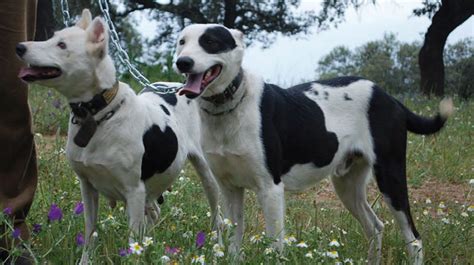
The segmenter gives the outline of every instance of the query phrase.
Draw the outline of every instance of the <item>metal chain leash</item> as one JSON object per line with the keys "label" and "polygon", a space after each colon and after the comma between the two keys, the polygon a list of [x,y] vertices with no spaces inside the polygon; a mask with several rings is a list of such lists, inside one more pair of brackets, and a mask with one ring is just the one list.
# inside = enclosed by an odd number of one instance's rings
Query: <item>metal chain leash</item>
{"label": "metal chain leash", "polygon": [[[152,89],[154,93],[161,94],[166,94],[175,93],[182,87],[166,87],[151,82],[137,70],[131,62],[128,54],[122,47],[120,43],[120,39],[112,20],[110,16],[109,7],[107,0],[98,0],[100,9],[103,15],[105,21],[109,29],[111,39],[117,51],[118,57],[121,63],[127,67],[129,72],[135,80],[141,84],[144,88],[144,89],[148,88]],[[61,0],[61,8],[63,16],[63,19],[65,26],[69,26],[70,16],[67,0]]]}

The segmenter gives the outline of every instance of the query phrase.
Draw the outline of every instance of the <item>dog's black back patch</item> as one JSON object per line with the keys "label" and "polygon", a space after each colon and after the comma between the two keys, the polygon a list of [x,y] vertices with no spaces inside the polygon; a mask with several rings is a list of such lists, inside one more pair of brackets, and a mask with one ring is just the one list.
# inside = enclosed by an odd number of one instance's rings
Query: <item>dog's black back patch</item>
{"label": "dog's black back patch", "polygon": [[333,159],[338,147],[338,141],[335,133],[327,131],[323,112],[316,103],[304,95],[304,92],[311,88],[311,83],[306,83],[287,89],[282,89],[274,85],[269,84],[265,84],[260,107],[262,123],[261,138],[262,136],[267,167],[274,179],[275,185],[281,181],[281,176],[289,171],[293,165],[311,163],[318,167],[322,167],[328,165]]}
{"label": "dog's black back patch", "polygon": [[364,78],[353,76],[341,76],[343,77],[338,77],[330,79],[320,80],[314,82],[325,86],[334,87],[340,87],[347,86],[350,84],[360,80],[364,79]]}
{"label": "dog's black back patch", "polygon": [[229,51],[233,49],[237,46],[235,41],[231,33],[225,28],[221,26],[216,26],[214,27],[210,27],[206,29],[204,33],[200,36],[198,41],[200,46],[209,54],[216,54],[225,52]]}
{"label": "dog's black back patch", "polygon": [[141,179],[145,181],[156,173],[163,173],[172,163],[175,159],[178,149],[178,141],[176,135],[168,125],[163,133],[158,125],[153,125],[147,130],[143,136],[143,142],[145,150],[142,160],[141,175]]}

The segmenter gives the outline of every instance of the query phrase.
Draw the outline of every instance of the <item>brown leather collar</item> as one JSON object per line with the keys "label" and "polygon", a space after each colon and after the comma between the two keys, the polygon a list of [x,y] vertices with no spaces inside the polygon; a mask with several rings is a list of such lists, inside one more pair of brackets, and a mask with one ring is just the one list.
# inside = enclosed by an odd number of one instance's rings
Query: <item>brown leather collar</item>
{"label": "brown leather collar", "polygon": [[94,115],[103,109],[110,104],[115,97],[118,91],[119,85],[118,79],[110,89],[105,89],[100,93],[95,95],[90,101],[86,102],[69,103],[69,104],[74,115],[78,118],[85,118],[89,114]]}

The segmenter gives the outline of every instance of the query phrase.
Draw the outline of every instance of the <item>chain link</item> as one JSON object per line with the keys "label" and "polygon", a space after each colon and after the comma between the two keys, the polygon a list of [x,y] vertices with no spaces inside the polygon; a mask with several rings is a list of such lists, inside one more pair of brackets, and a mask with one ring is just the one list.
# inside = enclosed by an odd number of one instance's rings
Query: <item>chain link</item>
{"label": "chain link", "polygon": [[[129,72],[135,80],[139,82],[144,89],[148,88],[153,89],[155,93],[162,94],[166,94],[175,93],[182,87],[165,87],[150,83],[150,81],[138,71],[130,61],[130,58],[128,54],[122,47],[120,43],[120,39],[112,20],[110,16],[109,7],[107,0],[98,0],[100,9],[103,15],[105,21],[109,29],[111,40],[115,47],[117,52],[117,56],[121,63],[127,67]],[[60,0],[64,23],[66,27],[69,26],[69,22],[71,21],[70,16],[67,0]]]}

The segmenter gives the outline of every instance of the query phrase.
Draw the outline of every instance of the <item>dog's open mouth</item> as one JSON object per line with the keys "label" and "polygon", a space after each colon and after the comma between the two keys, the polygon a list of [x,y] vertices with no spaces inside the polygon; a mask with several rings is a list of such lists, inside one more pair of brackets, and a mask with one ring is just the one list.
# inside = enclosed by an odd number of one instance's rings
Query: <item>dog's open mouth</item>
{"label": "dog's open mouth", "polygon": [[21,68],[20,72],[18,76],[18,77],[27,82],[34,82],[32,81],[51,79],[58,77],[62,74],[62,72],[59,68],[47,66],[48,67],[42,66],[28,66],[30,67],[25,67]]}
{"label": "dog's open mouth", "polygon": [[187,80],[185,86],[179,91],[179,95],[186,95],[190,97],[196,97],[200,95],[208,85],[214,81],[220,74],[222,69],[221,65],[218,64],[211,67],[203,73],[195,73],[197,74],[191,73],[187,74]]}

